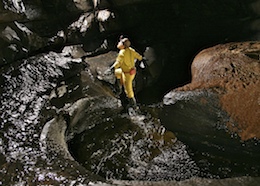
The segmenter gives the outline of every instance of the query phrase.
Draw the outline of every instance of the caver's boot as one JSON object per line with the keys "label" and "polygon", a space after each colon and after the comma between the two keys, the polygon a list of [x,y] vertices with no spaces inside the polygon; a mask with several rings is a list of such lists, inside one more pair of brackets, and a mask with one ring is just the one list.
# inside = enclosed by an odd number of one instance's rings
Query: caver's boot
{"label": "caver's boot", "polygon": [[118,96],[120,96],[122,92],[122,83],[121,85],[120,79],[116,79],[115,88],[117,97]]}
{"label": "caver's boot", "polygon": [[137,105],[136,100],[133,96],[133,98],[129,98],[129,102],[130,106],[131,107],[135,109],[137,109]]}
{"label": "caver's boot", "polygon": [[140,114],[141,114],[139,107],[137,105],[135,98],[133,97],[134,98],[129,98],[129,102],[128,113],[130,116],[136,116]]}

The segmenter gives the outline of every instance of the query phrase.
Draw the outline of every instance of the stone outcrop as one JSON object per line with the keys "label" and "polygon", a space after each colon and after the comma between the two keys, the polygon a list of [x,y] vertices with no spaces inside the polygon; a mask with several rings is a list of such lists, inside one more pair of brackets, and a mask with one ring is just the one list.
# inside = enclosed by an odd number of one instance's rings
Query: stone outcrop
{"label": "stone outcrop", "polygon": [[259,58],[260,50],[260,42],[244,42],[242,43],[232,43],[220,45],[201,51],[195,58],[191,66],[192,76],[192,82],[170,92],[164,97],[164,108],[162,114],[162,122],[165,127],[175,133],[179,139],[189,145],[194,154],[194,158],[198,160],[199,165],[203,170],[203,161],[208,162],[208,169],[211,174],[226,177],[229,171],[233,176],[240,175],[242,170],[247,170],[248,175],[259,175],[257,163],[259,158],[259,141],[260,137],[259,128],[260,106],[259,102],[260,94],[260,83],[259,79],[260,71],[260,62]]}
{"label": "stone outcrop", "polygon": [[237,124],[231,122],[227,122],[226,124],[230,131],[237,133],[241,138],[242,140],[246,140],[254,138],[260,139],[260,132],[259,128],[260,124],[259,120],[260,116],[260,42],[246,42],[244,43],[233,43],[221,45],[204,50],[197,55],[194,60],[191,67],[192,71],[192,79],[191,83],[180,88],[177,89],[183,91],[189,90],[206,89],[212,89],[218,93],[221,106]]}

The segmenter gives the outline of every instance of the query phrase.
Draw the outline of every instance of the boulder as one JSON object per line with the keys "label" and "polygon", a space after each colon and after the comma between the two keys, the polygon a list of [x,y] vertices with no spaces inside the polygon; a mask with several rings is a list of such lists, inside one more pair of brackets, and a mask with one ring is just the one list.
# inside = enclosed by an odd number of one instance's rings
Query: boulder
{"label": "boulder", "polygon": [[246,42],[244,43],[232,43],[224,45],[220,45],[204,50],[197,55],[194,60],[191,67],[192,71],[192,82],[178,89],[179,90],[212,89],[218,94],[221,108],[228,113],[228,114],[236,124],[227,121],[226,125],[230,131],[238,134],[242,140],[247,140],[255,138],[260,139],[259,121],[260,115],[259,108],[260,110],[260,101],[259,103],[260,95],[260,42]]}
{"label": "boulder", "polygon": [[162,114],[162,123],[168,129],[176,133],[177,137],[191,148],[195,158],[200,167],[202,167],[207,164],[211,174],[224,177],[241,175],[243,171],[255,176],[259,174],[259,168],[257,164],[259,158],[259,120],[260,116],[259,107],[260,83],[259,79],[260,65],[259,61],[260,47],[260,42],[244,42],[242,43],[231,43],[219,45],[202,51],[196,56],[191,66],[192,78],[191,83],[179,88],[175,89],[167,94],[163,99],[164,106]]}

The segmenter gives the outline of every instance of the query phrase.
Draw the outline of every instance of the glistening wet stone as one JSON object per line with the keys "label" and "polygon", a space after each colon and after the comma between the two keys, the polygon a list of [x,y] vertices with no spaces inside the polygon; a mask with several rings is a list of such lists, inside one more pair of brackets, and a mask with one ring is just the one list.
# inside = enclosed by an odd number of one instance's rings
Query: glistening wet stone
{"label": "glistening wet stone", "polygon": [[[173,133],[166,131],[164,127],[160,125],[158,118],[154,118],[148,113],[129,117],[128,114],[122,114],[118,113],[113,115],[109,115],[104,112],[101,119],[95,118],[100,121],[76,136],[69,142],[69,147],[75,159],[88,169],[97,174],[108,179],[147,180],[151,181],[182,180],[198,175],[199,170],[194,161],[190,158],[185,145],[176,139]],[[87,118],[96,113],[91,113],[85,116],[85,120],[89,120]]]}

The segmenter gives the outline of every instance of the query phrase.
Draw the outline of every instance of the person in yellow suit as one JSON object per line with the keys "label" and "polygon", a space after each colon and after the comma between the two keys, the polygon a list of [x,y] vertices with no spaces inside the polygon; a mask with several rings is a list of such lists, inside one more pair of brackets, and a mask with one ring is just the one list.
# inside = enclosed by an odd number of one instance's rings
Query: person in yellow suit
{"label": "person in yellow suit", "polygon": [[115,75],[118,83],[120,87],[121,86],[123,85],[126,95],[128,98],[131,105],[131,106],[136,107],[136,100],[134,95],[133,86],[133,81],[135,77],[136,73],[135,62],[136,59],[141,61],[142,60],[142,56],[132,48],[130,47],[131,43],[128,38],[121,38],[116,47],[120,50],[115,62],[112,66],[115,70]]}

